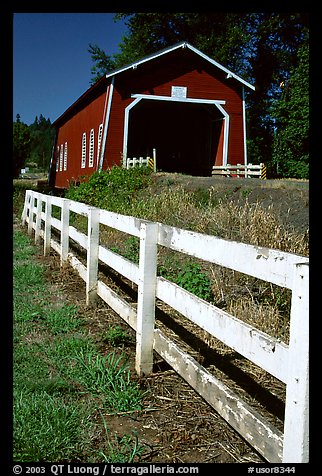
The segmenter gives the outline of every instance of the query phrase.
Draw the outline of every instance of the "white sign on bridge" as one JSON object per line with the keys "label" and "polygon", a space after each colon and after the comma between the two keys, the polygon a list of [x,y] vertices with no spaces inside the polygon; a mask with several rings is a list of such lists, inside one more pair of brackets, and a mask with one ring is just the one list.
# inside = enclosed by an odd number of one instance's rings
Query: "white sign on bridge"
{"label": "white sign on bridge", "polygon": [[172,86],[171,89],[171,97],[180,98],[186,98],[187,96],[187,87],[179,86]]}

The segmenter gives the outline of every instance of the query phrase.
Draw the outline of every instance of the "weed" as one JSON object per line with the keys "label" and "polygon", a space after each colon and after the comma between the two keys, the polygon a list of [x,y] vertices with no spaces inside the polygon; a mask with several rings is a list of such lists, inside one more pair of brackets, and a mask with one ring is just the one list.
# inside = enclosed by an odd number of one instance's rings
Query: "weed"
{"label": "weed", "polygon": [[63,307],[52,309],[46,313],[46,323],[48,327],[53,334],[66,333],[77,330],[83,325],[82,320],[76,317],[78,312],[77,307],[68,305],[61,306]]}
{"label": "weed", "polygon": [[135,263],[139,263],[139,253],[140,245],[139,238],[138,238],[134,236],[131,236],[125,240],[121,239],[118,241],[120,242],[118,246],[110,246],[111,251],[112,251],[118,254]]}
{"label": "weed", "polygon": [[139,444],[137,434],[132,435],[125,435],[120,438],[116,436],[114,438],[114,442],[108,439],[108,450],[107,454],[102,451],[101,450],[100,455],[105,463],[132,463],[138,460],[144,449],[144,447]]}
{"label": "weed", "polygon": [[138,238],[134,236],[130,236],[125,242],[125,252],[123,253],[124,257],[136,263],[140,262],[139,261],[139,253],[140,243]]}
{"label": "weed", "polygon": [[248,196],[251,192],[253,190],[249,189],[242,189],[240,193],[243,198],[249,197]]}
{"label": "weed", "polygon": [[129,344],[130,340],[130,337],[127,332],[123,330],[120,326],[116,326],[112,328],[110,328],[105,332],[102,341],[106,342],[114,347],[117,347],[123,345]]}
{"label": "weed", "polygon": [[44,282],[43,277],[43,271],[41,266],[30,262],[32,263],[14,264],[13,268],[14,274],[14,286],[19,286],[24,285],[25,288],[32,287],[38,288],[42,286]]}
{"label": "weed", "polygon": [[27,260],[32,256],[34,256],[36,252],[35,248],[31,244],[30,239],[23,233],[19,231],[18,231],[14,233],[13,240],[14,245],[16,252],[15,251],[14,261],[19,262],[26,260]]}
{"label": "weed", "polygon": [[212,302],[214,298],[212,290],[212,284],[210,279],[202,269],[200,264],[186,258],[179,258],[175,252],[175,254],[171,253],[162,257],[158,266],[158,274],[163,277],[177,284],[188,291],[209,302]]}
{"label": "weed", "polygon": [[213,301],[213,295],[211,289],[211,281],[201,269],[201,267],[199,264],[191,262],[186,264],[179,274],[175,280],[176,284],[182,287],[188,291],[203,299],[207,301]]}
{"label": "weed", "polygon": [[[132,431],[132,435],[125,435],[121,437],[114,436],[114,444],[108,436],[107,442],[108,450],[107,454],[101,450],[99,454],[102,457],[104,462],[109,463],[130,463],[135,462],[135,460],[139,458],[145,448],[139,444],[137,434],[135,431]],[[103,415],[101,414],[102,419],[106,434],[108,435],[109,430],[105,419]]]}
{"label": "weed", "polygon": [[104,356],[87,353],[81,351],[74,357],[79,365],[71,367],[71,374],[74,380],[77,380],[84,388],[87,391],[102,398],[105,406],[116,412],[123,411],[140,410],[142,407],[143,394],[136,382],[132,381],[128,367],[122,355],[117,357],[114,352]]}

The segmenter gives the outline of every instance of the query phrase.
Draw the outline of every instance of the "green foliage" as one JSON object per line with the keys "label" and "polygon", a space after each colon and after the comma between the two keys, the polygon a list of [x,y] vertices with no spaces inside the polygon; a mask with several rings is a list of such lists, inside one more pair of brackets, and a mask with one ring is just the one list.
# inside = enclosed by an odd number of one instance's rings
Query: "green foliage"
{"label": "green foliage", "polygon": [[49,166],[50,162],[52,148],[54,136],[54,129],[49,118],[46,120],[42,114],[40,114],[39,118],[36,116],[34,123],[29,126],[30,138],[31,138],[30,149],[30,154],[28,160],[31,163],[35,163],[38,169],[47,170]]}
{"label": "green foliage", "polygon": [[70,187],[66,194],[66,198],[79,201],[94,206],[112,211],[116,211],[120,213],[125,213],[129,207],[133,198],[141,191],[147,187],[151,182],[151,169],[147,167],[135,167],[128,170],[114,165],[109,171],[96,172],[89,177],[87,181],[82,182],[80,185]]}
{"label": "green foliage", "polygon": [[121,52],[115,55],[115,63],[117,67],[130,63],[152,53],[181,41],[187,41],[205,53],[211,56],[216,52],[216,60],[228,67],[232,67],[237,72],[242,65],[240,59],[248,37],[247,30],[243,27],[246,15],[238,13],[206,13],[181,13],[156,12],[152,13],[119,13],[115,15],[116,20],[122,20],[126,23],[129,33],[120,45]]}
{"label": "green foliage", "polygon": [[19,121],[13,123],[13,177],[18,177],[20,173],[20,169],[24,167],[26,160],[29,155],[31,146],[31,141],[30,132],[28,126]]}
{"label": "green foliage", "polygon": [[32,190],[36,190],[37,187],[31,183],[26,183],[26,181],[22,181],[14,180],[13,183],[13,210],[16,215],[20,217],[22,213],[25,199],[26,190],[28,189]]}
{"label": "green foliage", "polygon": [[110,328],[105,332],[103,337],[103,341],[113,346],[113,347],[117,347],[126,345],[131,341],[130,337],[127,332],[123,330],[120,326],[117,326]]}
{"label": "green foliage", "polygon": [[180,286],[204,300],[209,301],[213,301],[213,295],[211,289],[211,281],[201,269],[200,265],[196,263],[187,263],[177,277],[175,282]]}
{"label": "green foliage", "polygon": [[247,129],[250,145],[248,152],[248,163],[270,162],[272,158],[275,120],[271,110],[272,104],[280,99],[281,91],[279,87],[280,82],[288,78],[291,70],[297,62],[297,50],[305,40],[305,35],[308,30],[308,18],[306,14],[296,13],[292,14],[283,12],[275,13],[268,12],[264,13],[254,13],[248,14],[248,27],[251,34],[251,48],[247,61],[249,68],[249,76],[256,89],[247,96],[247,117],[248,121]]}
{"label": "green foliage", "polygon": [[143,393],[140,389],[137,383],[131,380],[130,372],[128,366],[124,360],[123,355],[118,356],[113,352],[105,356],[98,355],[94,352],[93,354],[81,351],[75,355],[76,365],[70,366],[69,371],[74,380],[76,379],[83,387],[93,395],[99,396],[104,401],[104,406],[113,411],[117,412],[138,410],[142,410],[142,403]]}
{"label": "green foliage", "polygon": [[54,130],[48,117],[47,121],[40,113],[39,120],[37,116],[36,117],[34,123],[29,126],[21,121],[18,113],[16,122],[13,123],[13,176],[18,177],[22,168],[29,164],[34,166],[39,169],[47,170],[50,162],[54,134]]}
{"label": "green foliage", "polygon": [[291,72],[289,80],[284,84],[283,91],[280,100],[275,103],[273,109],[273,113],[276,118],[277,131],[274,139],[273,162],[277,169],[279,175],[283,177],[304,178],[309,179],[309,48],[308,44],[304,44],[298,51],[298,64]]}
{"label": "green foliage", "polygon": [[212,302],[214,298],[211,288],[211,282],[208,276],[202,271],[201,266],[197,263],[187,261],[181,265],[173,260],[166,259],[163,264],[158,267],[158,272],[161,276],[174,282],[178,285],[195,295],[209,302]]}
{"label": "green foliage", "polygon": [[139,238],[135,237],[136,236],[131,236],[126,240],[124,244],[125,250],[122,254],[123,256],[129,260],[134,262],[137,263],[139,262],[139,253],[140,245]]}
{"label": "green foliage", "polygon": [[100,79],[108,72],[115,69],[115,65],[113,61],[113,56],[107,55],[98,45],[94,44],[89,44],[88,52],[91,54],[91,58],[94,63],[94,66],[92,66],[91,71],[92,76],[91,83],[92,84],[96,83]]}
{"label": "green foliage", "polygon": [[137,434],[132,435],[125,435],[120,438],[116,437],[115,436],[114,441],[111,442],[108,438],[108,451],[100,453],[106,463],[131,463],[137,461],[145,448],[139,444]]}

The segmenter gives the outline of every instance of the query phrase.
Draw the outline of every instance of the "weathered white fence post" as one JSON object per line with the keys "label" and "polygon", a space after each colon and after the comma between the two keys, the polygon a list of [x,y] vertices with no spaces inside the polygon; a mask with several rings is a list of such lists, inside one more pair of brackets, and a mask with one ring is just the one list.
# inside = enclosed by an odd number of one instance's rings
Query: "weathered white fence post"
{"label": "weathered white fence post", "polygon": [[42,201],[41,194],[39,193],[37,193],[37,202],[36,213],[35,232],[35,242],[37,245],[40,241],[41,220],[42,205]]}
{"label": "weathered white fence post", "polygon": [[30,198],[29,215],[28,230],[28,234],[31,235],[32,233],[33,225],[34,207],[34,201],[35,199],[33,191],[31,191],[30,194]]}
{"label": "weathered white fence post", "polygon": [[44,256],[47,256],[50,252],[51,232],[51,220],[52,208],[51,197],[47,195],[46,197],[45,195],[45,218],[44,239]]}
{"label": "weathered white fence post", "polygon": [[157,264],[157,251],[158,223],[142,223],[140,231],[140,252],[139,267],[138,290],[137,320],[136,337],[136,371],[141,376],[151,374],[153,365],[153,346],[154,334],[155,312],[156,272]]}
{"label": "weathered white fence post", "polygon": [[28,208],[30,207],[30,203],[31,197],[30,190],[26,190],[24,205],[24,206],[21,219],[22,225],[25,225],[27,216]]}
{"label": "weathered white fence post", "polygon": [[100,209],[93,207],[88,207],[88,228],[87,239],[88,237],[87,246],[87,258],[86,281],[86,305],[94,304],[97,298],[97,287],[98,265],[99,239],[99,227]]}
{"label": "weathered white fence post", "polygon": [[69,210],[70,202],[68,199],[62,198],[61,217],[61,267],[63,264],[67,259],[69,248]]}
{"label": "weathered white fence post", "polygon": [[286,389],[286,401],[284,427],[283,460],[284,463],[305,463],[309,461],[309,267],[308,263],[300,263],[295,265],[294,276],[294,280],[292,290],[292,301],[290,319],[290,330],[289,351],[288,370],[289,376]]}
{"label": "weathered white fence post", "polygon": [[153,170],[155,174],[156,172],[156,150],[157,149],[153,148]]}

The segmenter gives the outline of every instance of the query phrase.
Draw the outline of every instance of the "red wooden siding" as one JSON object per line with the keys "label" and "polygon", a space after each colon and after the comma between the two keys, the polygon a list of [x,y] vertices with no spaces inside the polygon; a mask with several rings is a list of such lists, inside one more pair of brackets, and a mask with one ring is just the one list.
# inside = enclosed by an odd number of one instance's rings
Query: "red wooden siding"
{"label": "red wooden siding", "polygon": [[[98,130],[100,125],[103,121],[103,116],[106,92],[102,90],[101,94],[90,101],[86,101],[82,108],[69,117],[69,119],[58,128],[55,144],[55,148],[53,168],[56,170],[57,151],[57,147],[67,142],[68,151],[67,166],[67,171],[56,171],[55,183],[55,187],[62,188],[68,187],[70,183],[79,180],[79,177],[93,173],[96,169],[97,163]],[[93,167],[89,167],[90,131],[94,128],[94,158]],[[86,134],[86,167],[81,169],[82,153],[82,138],[84,131]]]}
{"label": "red wooden siding", "polygon": [[[107,169],[115,165],[121,165],[122,163],[123,144],[124,128],[124,118],[125,108],[132,102],[131,98],[122,99],[117,86],[114,89],[111,107],[109,122],[108,132],[106,140],[105,154],[104,156],[103,169]],[[116,86],[118,82],[118,78],[116,78]]]}

